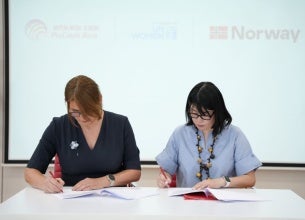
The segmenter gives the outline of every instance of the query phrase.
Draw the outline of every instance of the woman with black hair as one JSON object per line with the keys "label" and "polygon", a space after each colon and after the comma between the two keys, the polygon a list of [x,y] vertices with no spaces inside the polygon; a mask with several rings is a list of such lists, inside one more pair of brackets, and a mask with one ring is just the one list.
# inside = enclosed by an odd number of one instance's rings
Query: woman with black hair
{"label": "woman with black hair", "polygon": [[178,187],[192,187],[196,189],[202,189],[208,187],[212,188],[231,187],[241,188],[254,186],[256,181],[255,174],[256,169],[262,165],[259,159],[254,155],[250,145],[246,137],[239,128],[231,124],[232,118],[226,107],[222,94],[216,86],[210,82],[200,82],[192,88],[188,96],[185,111],[187,123],[176,128],[170,138],[165,149],[156,157],[157,162],[160,166],[162,171],[158,177],[157,182],[158,186],[162,188],[169,186],[172,180],[172,176],[176,175],[176,183]]}

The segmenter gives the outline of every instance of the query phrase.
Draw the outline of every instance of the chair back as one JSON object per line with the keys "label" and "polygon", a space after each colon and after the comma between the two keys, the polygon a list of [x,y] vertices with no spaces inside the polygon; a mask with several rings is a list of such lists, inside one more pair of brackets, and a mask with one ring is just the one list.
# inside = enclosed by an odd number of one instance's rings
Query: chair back
{"label": "chair back", "polygon": [[168,185],[171,187],[176,187],[176,174],[173,174],[172,176],[172,180],[170,184]]}
{"label": "chair back", "polygon": [[58,155],[56,153],[54,161],[54,170],[53,174],[54,172],[54,177],[56,178],[60,178],[62,177],[61,168],[61,167]]}

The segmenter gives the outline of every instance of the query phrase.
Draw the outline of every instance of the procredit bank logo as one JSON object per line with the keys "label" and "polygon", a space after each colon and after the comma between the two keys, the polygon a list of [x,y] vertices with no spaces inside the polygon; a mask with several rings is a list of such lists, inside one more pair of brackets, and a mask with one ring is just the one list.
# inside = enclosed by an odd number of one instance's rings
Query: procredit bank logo
{"label": "procredit bank logo", "polygon": [[46,39],[44,38],[61,39],[97,39],[99,36],[99,27],[98,25],[90,24],[59,24],[47,25],[44,21],[37,19],[33,19],[29,21],[28,21],[25,26],[25,33],[29,39],[35,40]]}
{"label": "procredit bank logo", "polygon": [[248,28],[244,26],[210,26],[209,32],[210,36],[210,39],[227,40],[267,40],[286,41],[290,41],[294,43],[297,43],[299,39],[300,35],[300,31],[299,29],[271,28]]}
{"label": "procredit bank logo", "polygon": [[39,39],[47,35],[48,31],[46,24],[42,21],[38,19],[33,19],[28,22],[25,27],[25,32],[27,36],[31,39]]}

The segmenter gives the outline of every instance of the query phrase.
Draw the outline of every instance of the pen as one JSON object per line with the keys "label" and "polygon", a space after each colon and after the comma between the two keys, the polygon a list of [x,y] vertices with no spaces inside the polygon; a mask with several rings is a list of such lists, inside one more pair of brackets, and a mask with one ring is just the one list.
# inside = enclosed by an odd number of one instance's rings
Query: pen
{"label": "pen", "polygon": [[167,177],[165,173],[165,172],[161,166],[160,169],[160,170],[163,176],[167,179]]}
{"label": "pen", "polygon": [[[53,178],[57,180],[59,182],[55,177],[52,171],[49,171],[49,173],[52,177]],[[62,188],[60,191],[63,193],[63,192]]]}
{"label": "pen", "polygon": [[[165,178],[166,180],[168,178],[165,173],[165,172],[161,166],[160,169],[160,170],[162,174]],[[167,180],[165,183],[167,186],[168,187],[169,187],[168,184]]]}

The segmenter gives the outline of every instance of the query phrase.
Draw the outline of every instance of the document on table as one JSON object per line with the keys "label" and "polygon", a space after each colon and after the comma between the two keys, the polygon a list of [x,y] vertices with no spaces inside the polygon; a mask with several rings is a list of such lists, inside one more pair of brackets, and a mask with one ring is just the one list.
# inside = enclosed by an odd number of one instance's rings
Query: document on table
{"label": "document on table", "polygon": [[154,196],[159,194],[159,192],[158,188],[154,187],[112,187],[108,188],[105,188],[96,190],[84,191],[74,191],[70,188],[64,188],[63,193],[61,193],[53,194],[57,197],[61,199],[70,199],[85,196],[95,195],[109,197],[114,197],[122,199],[129,200],[139,199],[151,196]]}
{"label": "document on table", "polygon": [[268,200],[261,195],[257,193],[255,189],[251,188],[247,189],[243,188],[224,188],[218,189],[206,188],[202,190],[195,190],[191,188],[169,188],[168,192],[168,196],[179,196],[194,193],[198,193],[202,192],[202,194],[208,197],[209,196],[214,196],[217,200],[226,201],[264,201]]}

